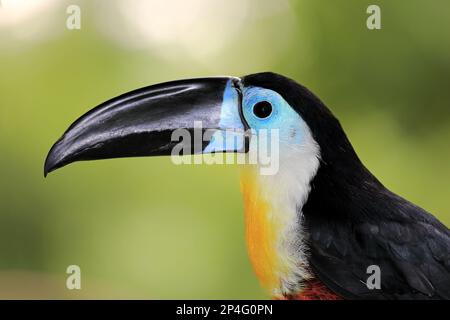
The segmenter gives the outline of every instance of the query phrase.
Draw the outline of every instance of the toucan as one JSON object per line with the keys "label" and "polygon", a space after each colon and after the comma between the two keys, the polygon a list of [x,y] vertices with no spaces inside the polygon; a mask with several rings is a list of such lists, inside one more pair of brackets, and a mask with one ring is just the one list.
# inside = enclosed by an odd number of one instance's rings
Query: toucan
{"label": "toucan", "polygon": [[[195,122],[202,122],[202,131],[213,130],[210,141],[191,142],[194,146],[185,153],[248,153],[263,130],[277,130],[278,140],[279,167],[275,174],[262,175],[258,164],[243,166],[241,184],[244,202],[246,241],[251,264],[262,285],[276,299],[310,300],[315,299],[450,299],[450,230],[428,212],[388,190],[361,162],[338,120],[319,98],[305,87],[286,77],[272,72],[263,72],[240,77],[212,77],[173,81],[149,86],[123,94],[101,104],[76,120],[50,150],[45,161],[43,175],[76,161],[125,157],[170,155],[177,143],[171,135],[177,130],[182,129],[195,134]],[[224,144],[217,137],[231,130],[239,136],[234,143]]]}

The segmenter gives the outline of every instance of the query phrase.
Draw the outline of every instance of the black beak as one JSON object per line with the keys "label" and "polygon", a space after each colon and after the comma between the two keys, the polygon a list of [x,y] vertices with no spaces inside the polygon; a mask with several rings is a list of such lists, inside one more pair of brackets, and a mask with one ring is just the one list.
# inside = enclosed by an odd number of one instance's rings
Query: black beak
{"label": "black beak", "polygon": [[[245,131],[244,122],[241,116],[241,104],[240,79],[231,77],[218,77],[176,81],[154,85],[126,93],[103,103],[85,114],[72,124],[64,134],[53,146],[47,156],[44,168],[44,175],[59,168],[76,161],[128,157],[169,155],[178,141],[172,141],[172,133],[178,129],[185,129],[192,133],[197,130],[194,122],[201,123],[201,131],[210,130],[226,130],[231,129]],[[192,141],[192,150],[198,150],[202,152],[226,151],[245,152],[246,141],[242,149],[242,143],[229,150],[214,149],[209,146],[207,151],[208,141]]]}

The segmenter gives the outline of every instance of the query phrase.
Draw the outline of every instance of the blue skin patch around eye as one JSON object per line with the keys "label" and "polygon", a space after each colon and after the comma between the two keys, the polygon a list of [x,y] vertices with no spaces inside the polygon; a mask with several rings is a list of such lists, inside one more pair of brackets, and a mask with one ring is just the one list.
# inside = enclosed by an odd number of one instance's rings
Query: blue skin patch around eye
{"label": "blue skin patch around eye", "polygon": [[[209,143],[203,151],[203,153],[235,151],[239,151],[244,149],[244,138],[242,134],[244,132],[244,128],[240,116],[238,108],[239,108],[239,97],[238,93],[233,86],[232,80],[229,80],[227,84],[224,92],[219,125],[221,130],[216,131],[212,136]],[[229,129],[237,129],[236,132],[230,131],[221,131]]]}
{"label": "blue skin patch around eye", "polygon": [[[285,101],[281,95],[272,90],[259,87],[243,87],[243,95],[242,110],[244,117],[250,128],[254,130],[257,134],[263,129],[270,133],[270,129],[278,129],[280,142],[284,142],[293,145],[302,143],[304,129],[306,125],[297,112]],[[244,131],[238,108],[239,108],[239,97],[230,80],[228,83],[224,92],[219,126],[221,130],[216,131],[212,136],[209,143],[203,151],[203,153],[234,151],[244,150],[244,138],[241,133],[229,131],[226,132],[222,130],[237,128],[242,132]],[[266,118],[258,118],[252,110],[256,103],[266,101],[270,103],[272,107],[272,113]]]}
{"label": "blue skin patch around eye", "polygon": [[[299,115],[283,98],[280,94],[272,90],[259,87],[245,87],[243,91],[243,101],[242,106],[243,110],[243,114],[250,128],[254,130],[257,134],[262,129],[268,130],[275,129],[279,129],[279,137],[281,142],[285,142],[291,144],[301,144],[303,140],[303,133],[306,125],[303,120]],[[268,101],[272,106],[272,112],[267,118],[260,118],[255,115],[253,109],[256,104],[263,101]]]}

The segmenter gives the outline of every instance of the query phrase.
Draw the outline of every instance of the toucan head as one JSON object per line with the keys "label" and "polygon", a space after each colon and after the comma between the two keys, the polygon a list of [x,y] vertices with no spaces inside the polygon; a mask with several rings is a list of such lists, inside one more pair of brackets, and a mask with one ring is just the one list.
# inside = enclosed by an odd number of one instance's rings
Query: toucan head
{"label": "toucan head", "polygon": [[[266,72],[241,77],[216,77],[174,81],[153,85],[126,93],[105,102],[86,113],[73,123],[51,149],[45,161],[44,174],[76,161],[126,157],[169,155],[178,142],[172,138],[175,130],[184,129],[193,134],[197,130],[214,132],[208,141],[191,140],[192,148],[184,149],[184,154],[223,152],[247,152],[252,139],[256,139],[258,131],[277,129],[280,145],[289,151],[313,146],[318,158],[336,161],[339,153],[333,150],[348,149],[349,144],[337,120],[318,98],[307,89],[292,80],[278,74]],[[223,143],[222,139],[216,139],[226,131],[234,131],[238,137],[233,143]]]}

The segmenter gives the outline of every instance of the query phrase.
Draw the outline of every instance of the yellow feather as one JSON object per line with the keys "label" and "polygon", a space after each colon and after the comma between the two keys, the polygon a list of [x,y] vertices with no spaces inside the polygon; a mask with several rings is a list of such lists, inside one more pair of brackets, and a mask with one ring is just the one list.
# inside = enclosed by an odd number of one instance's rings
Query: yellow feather
{"label": "yellow feather", "polygon": [[274,220],[270,218],[271,207],[269,202],[263,198],[257,178],[256,168],[247,167],[243,170],[241,178],[241,186],[244,202],[246,233],[246,239],[249,257],[255,272],[261,283],[266,289],[271,290],[279,286],[279,280],[277,276],[277,271],[279,268],[279,263],[276,248],[277,225]]}

